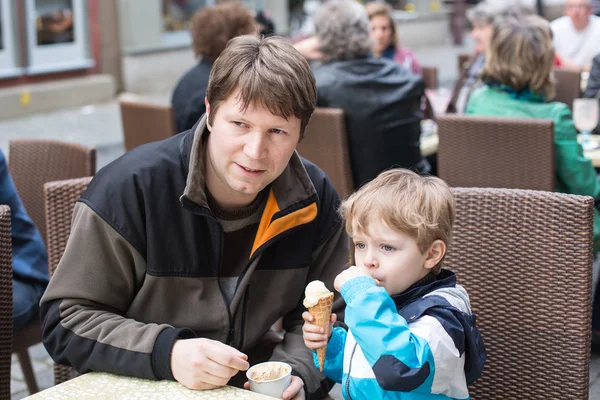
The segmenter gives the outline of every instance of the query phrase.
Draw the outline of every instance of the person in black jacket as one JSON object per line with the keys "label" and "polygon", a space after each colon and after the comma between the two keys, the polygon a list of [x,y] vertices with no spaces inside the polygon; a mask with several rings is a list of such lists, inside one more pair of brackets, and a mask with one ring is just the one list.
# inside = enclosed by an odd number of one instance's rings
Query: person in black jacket
{"label": "person in black jacket", "polygon": [[323,63],[313,69],[316,81],[318,94],[317,106],[344,109],[354,186],[358,187],[377,176],[381,172],[393,167],[410,168],[421,174],[430,173],[430,164],[421,156],[420,145],[421,98],[424,94],[424,84],[422,78],[390,60],[374,58],[369,35],[369,21],[365,8],[354,1],[346,0],[333,0],[323,4],[313,18]]}
{"label": "person in black jacket", "polygon": [[229,40],[237,36],[255,33],[256,27],[253,15],[251,11],[236,3],[226,3],[211,7],[206,7],[199,10],[191,19],[191,31],[194,52],[199,62],[185,74],[179,81],[173,93],[171,101],[175,117],[177,132],[183,132],[194,126],[206,111],[204,100],[208,83],[209,77],[213,62],[225,48]]}
{"label": "person in black jacket", "polygon": [[[587,82],[586,88],[584,92],[583,97],[588,98],[600,98],[600,54],[597,54],[592,61],[592,65]],[[600,133],[600,124],[593,130],[596,134]]]}

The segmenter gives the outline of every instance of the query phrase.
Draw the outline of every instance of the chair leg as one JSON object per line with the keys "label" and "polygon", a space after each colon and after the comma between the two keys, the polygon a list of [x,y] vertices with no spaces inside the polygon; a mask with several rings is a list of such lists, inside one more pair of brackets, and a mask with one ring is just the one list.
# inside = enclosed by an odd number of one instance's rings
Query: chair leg
{"label": "chair leg", "polygon": [[32,367],[30,357],[27,349],[17,352],[17,357],[19,361],[26,383],[29,393],[32,394],[36,393],[39,391],[35,377]]}

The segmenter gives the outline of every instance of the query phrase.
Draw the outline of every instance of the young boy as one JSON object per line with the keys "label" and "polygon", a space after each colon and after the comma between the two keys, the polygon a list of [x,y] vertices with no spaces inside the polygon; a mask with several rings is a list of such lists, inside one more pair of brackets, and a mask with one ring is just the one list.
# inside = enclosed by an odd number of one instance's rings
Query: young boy
{"label": "young boy", "polygon": [[[346,221],[346,229],[354,244],[354,265],[337,276],[333,285],[346,301],[345,321],[348,331],[340,327],[329,329],[329,338],[323,328],[313,324],[313,316],[305,311],[303,332],[305,345],[313,351],[327,345],[324,374],[341,385],[345,399],[378,398],[425,399],[469,399],[467,385],[480,377],[487,354],[470,308],[469,298],[465,290],[457,284],[454,273],[440,268],[449,242],[455,211],[455,201],[449,188],[440,178],[420,176],[408,170],[395,169],[382,173],[343,202],[340,211]],[[330,322],[336,322],[333,313]]]}

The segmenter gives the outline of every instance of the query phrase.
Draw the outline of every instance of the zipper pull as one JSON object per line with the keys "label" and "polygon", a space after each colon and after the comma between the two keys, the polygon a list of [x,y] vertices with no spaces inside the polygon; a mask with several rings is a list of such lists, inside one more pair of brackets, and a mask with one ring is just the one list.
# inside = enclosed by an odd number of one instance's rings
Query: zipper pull
{"label": "zipper pull", "polygon": [[229,330],[228,339],[227,338],[228,345],[232,345],[233,343],[234,336],[235,332],[235,329],[231,327]]}

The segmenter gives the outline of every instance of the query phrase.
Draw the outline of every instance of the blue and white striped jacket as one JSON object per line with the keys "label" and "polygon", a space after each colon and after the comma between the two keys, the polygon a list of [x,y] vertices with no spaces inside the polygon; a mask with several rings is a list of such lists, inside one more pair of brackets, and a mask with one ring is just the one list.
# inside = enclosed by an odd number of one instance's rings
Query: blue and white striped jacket
{"label": "blue and white striped jacket", "polygon": [[[324,374],[331,379],[342,384],[342,392],[345,399],[416,399],[420,400],[455,399],[469,399],[467,384],[473,382],[481,375],[486,356],[483,342],[475,323],[475,315],[471,313],[469,298],[465,290],[456,283],[456,277],[451,271],[443,270],[436,276],[429,275],[426,283],[415,284],[402,294],[391,297],[369,277],[353,278],[342,286],[341,293],[346,303],[345,320],[349,330],[338,327],[334,328],[327,349]],[[314,351],[315,366],[319,365]]]}

